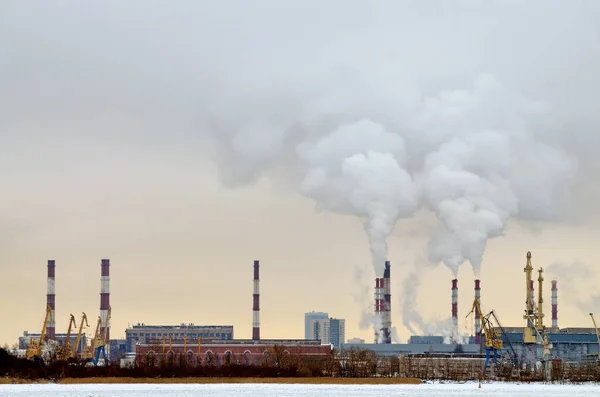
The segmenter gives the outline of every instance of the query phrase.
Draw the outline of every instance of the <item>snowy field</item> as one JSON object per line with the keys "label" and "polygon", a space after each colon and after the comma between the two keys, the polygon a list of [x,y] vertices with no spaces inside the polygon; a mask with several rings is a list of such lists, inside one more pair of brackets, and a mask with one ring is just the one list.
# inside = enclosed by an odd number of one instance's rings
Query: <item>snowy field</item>
{"label": "snowy field", "polygon": [[318,397],[341,396],[347,397],[366,396],[388,397],[393,396],[427,397],[436,396],[498,396],[507,397],[511,396],[528,397],[579,396],[600,396],[600,385],[580,385],[576,386],[491,383],[484,383],[480,389],[477,383],[461,384],[386,385],[300,385],[278,384],[129,384],[58,385],[54,384],[22,385],[0,385],[0,397],[32,396],[47,397],[105,397],[164,396],[175,397],[208,396],[231,397],[248,396],[273,397],[296,396],[314,396]]}

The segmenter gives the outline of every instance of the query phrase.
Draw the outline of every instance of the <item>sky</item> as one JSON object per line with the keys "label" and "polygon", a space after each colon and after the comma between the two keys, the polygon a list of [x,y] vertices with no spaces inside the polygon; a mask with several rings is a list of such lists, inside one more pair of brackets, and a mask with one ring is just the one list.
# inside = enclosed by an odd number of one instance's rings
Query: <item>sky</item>
{"label": "sky", "polygon": [[95,319],[99,309],[100,259],[111,259],[112,338],[121,336],[131,324],[234,324],[236,338],[251,337],[252,260],[261,261],[261,336],[268,338],[303,338],[304,313],[315,309],[346,320],[346,336],[371,340],[373,280],[387,258],[392,263],[392,324],[403,342],[414,333],[442,332],[450,313],[450,279],[459,278],[459,328],[470,333],[473,319],[464,319],[472,304],[474,276],[482,278],[482,309],[496,311],[505,325],[522,326],[525,295],[523,278],[526,252],[532,251],[534,268],[545,267],[546,323],[550,322],[550,278],[558,278],[560,326],[591,326],[588,311],[600,311],[599,273],[600,197],[599,171],[600,3],[593,1],[379,1],[235,1],[55,2],[14,0],[0,3],[0,319],[0,343],[12,344],[23,331],[39,332],[44,318],[47,259],[56,259],[56,332],[66,331],[70,313]]}

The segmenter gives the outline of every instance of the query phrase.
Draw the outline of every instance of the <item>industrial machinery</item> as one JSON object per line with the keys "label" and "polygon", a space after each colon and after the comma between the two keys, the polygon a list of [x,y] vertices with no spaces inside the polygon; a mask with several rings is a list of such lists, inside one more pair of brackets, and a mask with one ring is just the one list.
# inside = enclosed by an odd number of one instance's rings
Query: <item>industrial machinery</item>
{"label": "industrial machinery", "polygon": [[[72,356],[73,358],[77,358],[79,348],[81,340],[83,329],[84,320],[85,322],[86,327],[90,327],[89,326],[85,312],[82,312],[82,316],[77,336],[75,344],[75,351],[74,351]],[[80,352],[83,354],[84,352],[85,351]]]}
{"label": "industrial machinery", "polygon": [[594,317],[593,313],[589,313],[591,317],[593,323],[597,338],[599,346],[599,349],[598,358],[600,362],[600,330],[599,330]]}
{"label": "industrial machinery", "polygon": [[[497,373],[498,371],[498,357],[499,351],[503,350],[504,346],[502,338],[503,328],[494,311],[490,312],[484,316],[478,299],[475,299],[471,311],[467,314],[467,318],[471,313],[475,312],[475,315],[479,315],[481,323],[481,331],[485,335],[486,353],[486,358],[482,375],[485,376],[489,363],[491,357],[493,359]],[[510,349],[510,360],[512,368],[516,368],[518,365],[516,352],[510,343],[510,341],[507,341]],[[495,322],[496,326],[492,323],[492,317]]]}
{"label": "industrial machinery", "polygon": [[72,357],[72,351],[73,349],[70,342],[70,338],[72,326],[77,326],[75,318],[71,313],[70,315],[70,319],[66,337],[63,345],[58,349],[57,356],[58,360],[66,360]]}
{"label": "industrial machinery", "polygon": [[26,358],[36,360],[42,360],[42,348],[46,334],[47,325],[49,320],[53,319],[51,306],[47,304],[45,317],[39,341],[33,340],[35,339],[30,339],[30,343],[26,351]]}
{"label": "industrial machinery", "polygon": [[94,366],[97,366],[102,353],[105,363],[108,363],[106,352],[108,341],[107,333],[109,328],[108,326],[111,316],[111,309],[109,306],[107,314],[106,323],[103,328],[105,333],[100,332],[102,325],[102,319],[99,315],[98,320],[94,338],[91,345],[93,352],[92,362]]}

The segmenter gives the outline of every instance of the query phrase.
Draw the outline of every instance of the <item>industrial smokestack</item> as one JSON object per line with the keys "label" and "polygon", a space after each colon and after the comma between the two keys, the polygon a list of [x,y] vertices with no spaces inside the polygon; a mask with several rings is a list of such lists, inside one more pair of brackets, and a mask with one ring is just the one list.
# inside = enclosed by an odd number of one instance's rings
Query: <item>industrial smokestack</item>
{"label": "industrial smokestack", "polygon": [[[375,324],[377,325],[379,322],[381,309],[380,302],[380,278],[376,276],[375,281],[374,295],[375,309],[375,314],[374,314],[376,319]],[[379,331],[376,327],[374,330],[374,343],[377,344],[378,342]]]}
{"label": "industrial smokestack", "polygon": [[384,282],[383,289],[384,287],[383,296],[384,304],[383,311],[384,315],[383,322],[383,338],[385,344],[391,344],[391,289],[390,276],[391,272],[390,267],[390,261],[385,261],[385,267],[383,281]]}
{"label": "industrial smokestack", "polygon": [[[479,310],[476,307],[475,312],[475,342],[476,344],[480,344],[481,340],[481,323]],[[479,304],[480,306],[481,304],[480,291],[481,290],[480,285],[480,280],[476,278],[475,283],[474,294],[475,300],[477,300]]]}
{"label": "industrial smokestack", "polygon": [[453,332],[453,336],[457,336],[458,332],[458,312],[457,308],[458,300],[458,289],[457,284],[458,280],[456,278],[452,280],[452,316]]}
{"label": "industrial smokestack", "polygon": [[101,326],[100,331],[103,335],[106,328],[107,341],[111,340],[110,339],[110,325],[108,322],[108,312],[110,305],[110,273],[109,271],[110,263],[109,259],[101,259],[101,281],[100,304],[100,308]]}
{"label": "industrial smokestack", "polygon": [[253,292],[253,317],[252,340],[260,341],[260,335],[259,300],[259,261],[255,259],[254,264],[254,269]]}
{"label": "industrial smokestack", "polygon": [[558,319],[557,298],[557,280],[552,280],[551,282],[552,288],[551,288],[552,310],[552,327],[554,328],[558,328]]}
{"label": "industrial smokestack", "polygon": [[47,340],[54,340],[55,338],[55,285],[55,260],[48,260],[47,269],[47,305],[50,306],[52,315],[48,320],[46,331]]}

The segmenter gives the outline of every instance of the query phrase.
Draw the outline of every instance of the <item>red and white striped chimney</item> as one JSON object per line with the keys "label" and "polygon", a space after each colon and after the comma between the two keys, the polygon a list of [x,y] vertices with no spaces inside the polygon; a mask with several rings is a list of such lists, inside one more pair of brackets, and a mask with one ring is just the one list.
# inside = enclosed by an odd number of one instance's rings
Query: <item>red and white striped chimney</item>
{"label": "red and white striped chimney", "polygon": [[56,335],[55,332],[55,260],[48,260],[47,269],[47,305],[50,306],[52,315],[48,320],[46,331],[46,336],[47,340],[54,340]]}
{"label": "red and white striped chimney", "polygon": [[383,327],[383,320],[384,302],[383,298],[384,292],[384,279],[379,277],[375,279],[375,292],[374,296],[375,300],[375,316],[376,320],[375,322],[376,326],[381,326],[380,329],[374,328],[374,342],[375,344],[379,343],[380,339],[380,334],[382,331],[381,327]]}
{"label": "red and white striped chimney", "polygon": [[453,332],[455,335],[458,331],[458,312],[457,308],[458,302],[458,289],[457,284],[458,280],[456,278],[452,280],[452,316]]}
{"label": "red and white striped chimney", "polygon": [[252,340],[260,341],[260,334],[259,299],[259,261],[255,259],[254,264],[254,269],[253,292],[253,309]]}
{"label": "red and white striped chimney", "polygon": [[385,267],[383,281],[383,309],[384,314],[383,327],[384,339],[383,343],[387,344],[391,344],[391,278],[391,270],[390,261],[385,261]]}
{"label": "red and white striped chimney", "polygon": [[[475,342],[476,344],[480,344],[481,340],[481,323],[479,310],[476,307],[475,312]],[[475,283],[474,294],[475,298],[481,306],[480,289],[481,291],[480,284],[480,280],[476,278]]]}
{"label": "red and white striped chimney", "polygon": [[110,326],[108,318],[108,312],[110,305],[110,274],[109,270],[110,264],[110,259],[101,259],[101,281],[100,304],[100,308],[101,326],[100,331],[103,335],[106,327],[107,342],[110,340]]}
{"label": "red and white striped chimney", "polygon": [[554,328],[558,328],[558,319],[557,298],[557,280],[552,280],[551,282],[552,288],[551,288],[552,310],[552,327]]}

